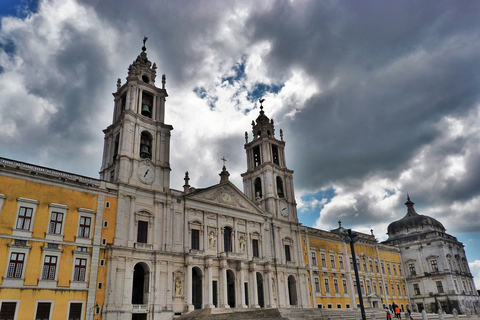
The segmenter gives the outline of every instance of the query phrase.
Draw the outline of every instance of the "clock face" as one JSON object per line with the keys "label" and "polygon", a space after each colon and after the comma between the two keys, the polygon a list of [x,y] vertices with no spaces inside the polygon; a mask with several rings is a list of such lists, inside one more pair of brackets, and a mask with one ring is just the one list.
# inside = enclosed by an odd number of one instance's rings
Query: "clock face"
{"label": "clock face", "polygon": [[142,182],[146,184],[151,184],[154,182],[155,178],[155,173],[154,168],[151,167],[151,166],[144,164],[140,164],[142,165],[139,165],[137,173],[140,180]]}
{"label": "clock face", "polygon": [[286,202],[282,201],[282,203],[281,201],[279,206],[280,212],[280,214],[285,217],[287,217],[289,214],[288,204]]}

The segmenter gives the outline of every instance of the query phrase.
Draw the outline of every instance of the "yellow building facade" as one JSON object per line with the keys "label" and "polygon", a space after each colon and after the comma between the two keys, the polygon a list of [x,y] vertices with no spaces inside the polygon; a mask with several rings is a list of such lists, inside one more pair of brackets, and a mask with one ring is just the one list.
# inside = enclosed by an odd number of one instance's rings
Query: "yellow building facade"
{"label": "yellow building facade", "polygon": [[115,191],[108,191],[104,182],[7,159],[0,158],[0,256],[4,258],[0,264],[0,318],[9,319],[85,319],[88,313],[92,315],[100,314],[105,294],[107,262],[107,246],[113,242],[115,226],[117,199]]}
{"label": "yellow building facade", "polygon": [[364,307],[383,308],[394,303],[404,310],[409,302],[401,261],[401,257],[399,249],[393,246],[389,246],[378,243],[373,234],[369,235],[359,233],[359,240],[355,244],[356,261],[354,262],[351,254],[350,245],[345,243],[338,229],[327,231],[312,228],[304,227],[302,238],[303,258],[309,273],[310,306],[317,308],[352,308],[360,306],[353,264],[357,262]]}

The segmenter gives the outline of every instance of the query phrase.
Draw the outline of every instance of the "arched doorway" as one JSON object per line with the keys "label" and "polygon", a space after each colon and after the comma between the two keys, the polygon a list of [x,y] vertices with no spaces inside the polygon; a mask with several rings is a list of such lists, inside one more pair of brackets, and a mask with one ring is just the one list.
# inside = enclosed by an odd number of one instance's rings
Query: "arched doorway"
{"label": "arched doorway", "polygon": [[256,275],[257,286],[258,304],[261,308],[264,308],[264,296],[263,281],[263,277],[261,273],[257,272]]}
{"label": "arched doorway", "polygon": [[297,299],[296,282],[295,277],[292,275],[291,274],[288,278],[288,285],[289,297],[289,301],[290,305],[297,305]]}
{"label": "arched doorway", "polygon": [[194,307],[194,309],[201,309],[203,300],[202,299],[203,292],[202,283],[202,274],[201,270],[197,267],[192,268],[192,303]]}
{"label": "arched doorway", "polygon": [[235,308],[235,276],[232,270],[227,270],[227,297],[228,301],[227,301],[230,308]]}
{"label": "arched doorway", "polygon": [[147,304],[147,296],[149,284],[148,280],[149,274],[149,270],[148,266],[144,263],[137,263],[134,268],[133,276],[132,299],[132,304]]}

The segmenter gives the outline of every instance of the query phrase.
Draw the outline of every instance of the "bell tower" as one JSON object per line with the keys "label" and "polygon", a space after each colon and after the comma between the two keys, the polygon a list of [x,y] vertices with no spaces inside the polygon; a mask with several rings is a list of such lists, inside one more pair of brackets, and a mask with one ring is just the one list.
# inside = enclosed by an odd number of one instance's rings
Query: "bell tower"
{"label": "bell tower", "polygon": [[284,149],[283,133],[280,129],[280,141],[275,136],[274,121],[269,119],[265,114],[262,103],[265,99],[260,99],[260,113],[256,120],[252,122],[253,139],[249,143],[247,131],[245,134],[245,148],[247,156],[247,172],[242,174],[244,189],[244,193],[253,201],[259,204],[262,209],[272,214],[272,216],[290,221],[298,222],[296,208],[293,183],[293,171],[287,168]]}
{"label": "bell tower", "polygon": [[169,187],[170,173],[169,155],[170,147],[170,135],[173,127],[164,123],[165,111],[165,100],[168,95],[165,87],[166,79],[164,74],[161,80],[161,88],[155,85],[157,67],[148,60],[145,43],[148,38],[144,37],[142,51],[128,69],[128,76],[124,85],[119,78],[117,84],[117,90],[114,94],[114,108],[112,124],[104,130],[104,148],[102,166],[100,172],[100,179],[115,183],[126,184],[163,191],[167,191]]}

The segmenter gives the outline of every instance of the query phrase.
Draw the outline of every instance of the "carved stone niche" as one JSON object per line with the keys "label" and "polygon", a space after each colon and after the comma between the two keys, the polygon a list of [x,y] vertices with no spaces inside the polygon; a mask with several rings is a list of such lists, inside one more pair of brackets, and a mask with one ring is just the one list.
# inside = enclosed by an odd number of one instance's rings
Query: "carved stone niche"
{"label": "carved stone niche", "polygon": [[247,240],[247,234],[244,232],[238,232],[238,238],[239,244],[238,249],[239,247],[239,252],[242,253],[246,252]]}
{"label": "carved stone niche", "polygon": [[180,270],[178,270],[173,273],[173,290],[172,290],[174,298],[175,297],[182,297],[183,293],[184,275],[182,271]]}
{"label": "carved stone niche", "polygon": [[208,227],[207,230],[208,240],[208,244],[207,249],[214,250],[216,249],[217,241],[217,228],[212,227]]}

